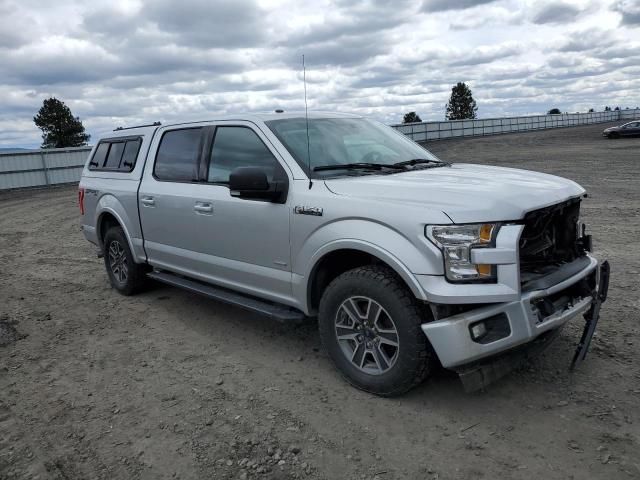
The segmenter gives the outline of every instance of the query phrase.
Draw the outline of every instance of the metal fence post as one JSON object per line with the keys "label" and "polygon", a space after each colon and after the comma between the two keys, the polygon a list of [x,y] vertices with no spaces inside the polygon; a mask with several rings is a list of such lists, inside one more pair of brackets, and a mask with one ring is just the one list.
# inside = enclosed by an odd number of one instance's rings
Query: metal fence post
{"label": "metal fence post", "polygon": [[45,156],[44,152],[40,152],[40,156],[43,168],[43,170],[47,187],[51,186],[48,169],[46,163]]}

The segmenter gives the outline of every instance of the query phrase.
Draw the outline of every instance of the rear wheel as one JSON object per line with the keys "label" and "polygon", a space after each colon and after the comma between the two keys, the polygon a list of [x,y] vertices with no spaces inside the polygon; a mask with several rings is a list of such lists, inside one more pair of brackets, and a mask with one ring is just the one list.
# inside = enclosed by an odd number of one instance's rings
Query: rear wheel
{"label": "rear wheel", "polygon": [[124,295],[132,295],[141,289],[146,282],[146,265],[135,263],[124,232],[120,226],[110,227],[105,236],[103,242],[105,266],[112,286],[120,293]]}
{"label": "rear wheel", "polygon": [[363,390],[383,396],[393,396],[402,394],[420,383],[428,376],[435,362],[435,356],[420,326],[425,320],[426,310],[390,269],[377,266],[366,266],[349,271],[336,278],[326,289],[321,299],[319,313],[319,325],[321,340],[331,359],[348,382]]}

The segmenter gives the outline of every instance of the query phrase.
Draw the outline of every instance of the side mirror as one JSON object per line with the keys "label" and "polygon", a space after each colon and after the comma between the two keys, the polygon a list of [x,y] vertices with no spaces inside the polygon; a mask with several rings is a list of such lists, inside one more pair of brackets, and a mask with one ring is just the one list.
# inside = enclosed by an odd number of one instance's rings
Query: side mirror
{"label": "side mirror", "polygon": [[263,168],[257,167],[237,167],[230,173],[229,182],[229,187],[231,196],[248,199],[268,201],[278,203],[285,203],[288,187],[288,181],[269,181],[267,174]]}

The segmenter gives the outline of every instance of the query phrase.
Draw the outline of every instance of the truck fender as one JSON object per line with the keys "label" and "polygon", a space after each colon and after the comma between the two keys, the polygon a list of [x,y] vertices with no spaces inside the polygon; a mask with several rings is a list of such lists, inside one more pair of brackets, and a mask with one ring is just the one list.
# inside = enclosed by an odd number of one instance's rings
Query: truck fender
{"label": "truck fender", "polygon": [[328,254],[337,250],[348,249],[358,250],[371,255],[385,263],[398,274],[417,299],[426,300],[427,296],[416,275],[443,275],[443,267],[440,254],[436,247],[427,240],[423,233],[423,227],[416,226],[415,238],[411,239],[387,225],[364,218],[350,218],[326,223],[313,231],[305,238],[299,239],[300,250],[294,255],[292,263],[292,293],[302,307],[308,311],[313,310],[309,294],[313,277],[319,261]]}
{"label": "truck fender", "polygon": [[131,220],[122,206],[115,196],[111,195],[103,195],[100,199],[96,207],[96,220],[95,224],[97,229],[96,234],[101,248],[103,248],[102,239],[99,235],[99,228],[105,214],[111,214],[117,221],[123,230],[130,249],[134,256],[134,257],[138,257],[136,249],[134,247],[130,233],[130,229],[129,227]]}
{"label": "truck fender", "polygon": [[311,258],[308,268],[304,275],[305,280],[304,289],[304,294],[308,304],[308,296],[307,294],[312,276],[317,266],[324,256],[334,251],[346,249],[358,250],[369,254],[379,259],[396,272],[403,280],[417,299],[426,300],[426,296],[424,291],[414,275],[405,264],[390,252],[379,246],[368,241],[357,239],[339,239],[326,244],[316,251]]}

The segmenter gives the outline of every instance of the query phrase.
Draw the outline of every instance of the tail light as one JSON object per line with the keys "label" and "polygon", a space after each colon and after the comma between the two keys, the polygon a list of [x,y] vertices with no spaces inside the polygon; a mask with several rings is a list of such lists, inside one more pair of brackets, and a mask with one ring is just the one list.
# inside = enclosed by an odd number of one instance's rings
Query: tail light
{"label": "tail light", "polygon": [[78,203],[80,210],[81,215],[84,215],[85,211],[84,206],[84,200],[85,192],[84,188],[79,188],[78,193]]}

